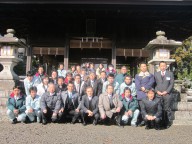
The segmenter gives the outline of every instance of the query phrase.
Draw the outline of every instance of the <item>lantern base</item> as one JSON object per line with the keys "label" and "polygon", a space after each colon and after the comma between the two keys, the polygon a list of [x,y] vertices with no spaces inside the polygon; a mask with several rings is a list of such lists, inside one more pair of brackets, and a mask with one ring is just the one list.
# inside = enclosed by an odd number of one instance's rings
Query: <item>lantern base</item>
{"label": "lantern base", "polygon": [[0,62],[3,66],[3,69],[0,73],[0,80],[19,80],[19,78],[17,74],[13,71],[14,65],[15,67],[18,63],[18,62],[22,61],[22,60],[14,56],[0,56]]}

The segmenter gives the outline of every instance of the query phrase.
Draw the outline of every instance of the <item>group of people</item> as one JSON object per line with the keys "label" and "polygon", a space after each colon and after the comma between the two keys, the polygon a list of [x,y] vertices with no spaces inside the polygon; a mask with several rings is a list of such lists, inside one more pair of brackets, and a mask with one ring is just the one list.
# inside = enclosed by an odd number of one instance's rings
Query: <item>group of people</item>
{"label": "group of people", "polygon": [[101,124],[108,125],[115,124],[119,126],[130,125],[134,127],[146,125],[146,129],[154,128],[158,130],[163,126],[167,128],[171,126],[172,122],[172,113],[171,108],[172,96],[171,94],[173,89],[174,81],[173,73],[167,70],[167,63],[163,61],[159,63],[160,71],[155,73],[154,75],[148,72],[147,65],[146,63],[140,63],[140,72],[136,75],[134,79],[129,75],[127,73],[127,68],[124,66],[121,67],[120,73],[117,73],[113,65],[109,65],[106,70],[101,63],[95,71],[94,64],[87,65],[84,67],[77,66],[71,68],[71,71],[66,71],[63,64],[59,64],[59,69],[52,71],[51,78],[46,74],[42,66],[39,65],[38,72],[34,75],[31,71],[27,72],[27,76],[24,81],[25,94],[21,92],[21,87],[17,86],[14,86],[13,91],[8,98],[7,107],[7,114],[12,123],[15,124],[19,121],[26,123],[31,122],[38,122],[45,125],[49,122],[67,123],[69,122],[73,124],[80,121],[84,126],[91,122],[94,125]]}

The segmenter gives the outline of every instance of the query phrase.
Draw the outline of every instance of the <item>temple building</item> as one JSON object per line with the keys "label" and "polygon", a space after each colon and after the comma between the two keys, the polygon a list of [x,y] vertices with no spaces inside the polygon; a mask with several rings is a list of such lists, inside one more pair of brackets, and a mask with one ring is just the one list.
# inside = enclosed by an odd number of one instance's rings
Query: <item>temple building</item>
{"label": "temple building", "polygon": [[0,33],[2,37],[6,33],[6,29],[13,28],[16,32],[16,36],[25,39],[28,46],[26,50],[26,71],[33,69],[37,63],[45,65],[47,71],[57,67],[59,63],[64,63],[65,69],[70,69],[71,64],[72,65],[82,64],[86,62],[92,62],[96,64],[102,63],[106,65],[112,63],[117,69],[122,65],[126,65],[130,68],[130,72],[132,75],[136,74],[139,61],[146,61],[149,55],[148,51],[143,49],[148,43],[148,42],[156,37],[156,31],[160,30],[165,31],[167,37],[181,42],[192,34],[192,2],[183,0],[184,1],[170,0],[172,1],[157,0],[106,0],[0,0]]}

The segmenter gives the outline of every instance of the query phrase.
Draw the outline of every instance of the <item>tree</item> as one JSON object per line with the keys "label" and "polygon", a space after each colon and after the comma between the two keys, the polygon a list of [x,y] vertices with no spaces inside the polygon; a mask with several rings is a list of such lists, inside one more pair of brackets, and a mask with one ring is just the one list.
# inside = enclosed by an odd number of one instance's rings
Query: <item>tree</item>
{"label": "tree", "polygon": [[181,46],[177,48],[175,52],[172,56],[176,61],[175,73],[177,78],[177,79],[182,80],[186,79],[191,80],[192,80],[192,36],[188,38],[189,39],[184,40]]}

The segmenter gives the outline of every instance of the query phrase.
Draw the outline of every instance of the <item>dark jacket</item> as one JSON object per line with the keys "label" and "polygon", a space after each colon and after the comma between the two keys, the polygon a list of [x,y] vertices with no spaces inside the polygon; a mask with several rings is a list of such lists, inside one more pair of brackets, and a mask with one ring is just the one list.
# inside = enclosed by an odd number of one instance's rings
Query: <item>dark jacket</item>
{"label": "dark jacket", "polygon": [[[77,92],[73,91],[72,93],[73,97],[72,102],[75,110],[76,109],[78,109],[76,108],[80,109],[80,105],[81,106],[79,94]],[[68,101],[69,96],[68,95],[68,91],[65,91],[61,93],[61,107],[65,109],[66,105]]]}
{"label": "dark jacket", "polygon": [[[98,93],[101,93],[97,91],[99,91],[98,82],[95,78],[93,86],[93,94],[94,96],[98,96]],[[91,82],[91,80],[88,80],[84,85],[84,91],[86,94],[86,88],[88,87],[92,87]]]}
{"label": "dark jacket", "polygon": [[56,92],[59,93],[60,93],[67,90],[67,85],[65,84],[62,85],[62,87],[59,87],[58,83],[55,87],[56,87]]}
{"label": "dark jacket", "polygon": [[21,94],[19,95],[21,95],[19,99],[16,101],[14,97],[14,94],[13,93],[9,96],[7,104],[7,108],[12,111],[15,109],[18,109],[19,111],[19,113],[21,113],[25,112],[26,108],[25,103],[25,96]]}
{"label": "dark jacket", "polygon": [[157,72],[156,72],[154,76],[155,76],[156,86],[155,85],[155,90],[158,91],[162,92],[165,91],[170,94],[172,92],[174,84],[174,77],[172,72],[168,71],[165,72],[165,76],[163,78],[161,75],[161,71]]}
{"label": "dark jacket", "polygon": [[[89,100],[87,95],[85,95],[82,97],[81,106],[81,111],[82,109],[84,113],[88,112],[86,111],[89,110]],[[95,114],[99,112],[98,105],[99,98],[97,96],[93,96],[95,97],[92,97],[91,103],[92,109],[93,114]]]}
{"label": "dark jacket", "polygon": [[159,98],[155,97],[151,102],[148,98],[143,99],[142,102],[141,109],[141,113],[144,119],[146,116],[146,115],[150,115],[158,117],[156,118],[161,118],[162,116],[162,107],[161,102]]}

